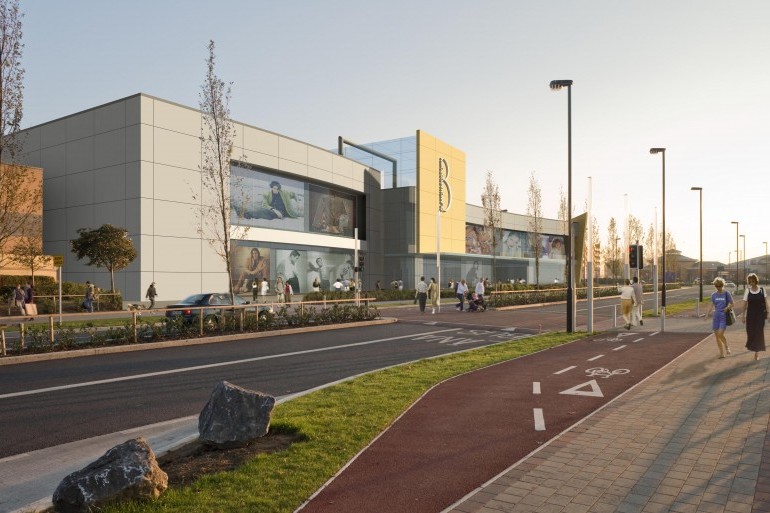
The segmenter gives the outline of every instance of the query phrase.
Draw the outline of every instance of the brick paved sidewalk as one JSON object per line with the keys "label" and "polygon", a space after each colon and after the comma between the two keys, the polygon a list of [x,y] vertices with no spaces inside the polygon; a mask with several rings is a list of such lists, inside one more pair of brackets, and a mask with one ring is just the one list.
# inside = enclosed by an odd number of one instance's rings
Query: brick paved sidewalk
{"label": "brick paved sidewalk", "polygon": [[767,435],[770,412],[770,356],[762,352],[757,363],[744,347],[745,333],[741,324],[726,333],[733,355],[720,360],[714,336],[710,336],[664,369],[529,456],[445,512],[460,513],[534,512],[543,513],[623,512],[770,512],[770,440]]}

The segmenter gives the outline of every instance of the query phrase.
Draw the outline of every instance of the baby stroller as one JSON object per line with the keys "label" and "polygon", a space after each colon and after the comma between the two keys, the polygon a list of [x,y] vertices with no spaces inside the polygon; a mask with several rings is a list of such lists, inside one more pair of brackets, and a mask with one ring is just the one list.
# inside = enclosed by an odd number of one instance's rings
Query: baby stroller
{"label": "baby stroller", "polygon": [[480,298],[474,291],[471,295],[469,302],[469,311],[476,311],[481,312],[485,311],[485,305],[482,298]]}

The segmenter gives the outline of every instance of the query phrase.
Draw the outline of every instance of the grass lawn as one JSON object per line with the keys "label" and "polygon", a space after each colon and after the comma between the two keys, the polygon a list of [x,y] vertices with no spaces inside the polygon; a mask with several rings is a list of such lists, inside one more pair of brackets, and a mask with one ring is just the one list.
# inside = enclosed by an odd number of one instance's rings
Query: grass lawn
{"label": "grass lawn", "polygon": [[285,451],[269,454],[262,454],[234,471],[210,475],[189,486],[169,490],[158,500],[114,505],[104,510],[111,512],[234,512],[267,513],[292,512],[431,387],[447,379],[473,370],[563,344],[584,337],[584,333],[555,333],[526,338],[433,359],[427,359],[373,373],[324,389],[276,406],[271,423],[271,431],[300,432],[306,441],[293,444]]}

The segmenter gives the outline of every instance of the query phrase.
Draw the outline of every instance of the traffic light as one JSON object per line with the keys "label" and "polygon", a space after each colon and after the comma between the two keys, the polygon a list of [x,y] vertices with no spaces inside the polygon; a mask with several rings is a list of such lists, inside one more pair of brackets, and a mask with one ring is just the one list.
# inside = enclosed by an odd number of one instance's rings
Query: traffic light
{"label": "traffic light", "polygon": [[630,268],[634,269],[638,268],[638,245],[629,245],[628,250],[629,260],[629,264]]}
{"label": "traffic light", "polygon": [[635,269],[643,269],[643,246],[639,245],[629,245],[629,264],[630,268]]}
{"label": "traffic light", "polygon": [[359,252],[358,257],[358,271],[363,273],[365,261],[363,253]]}

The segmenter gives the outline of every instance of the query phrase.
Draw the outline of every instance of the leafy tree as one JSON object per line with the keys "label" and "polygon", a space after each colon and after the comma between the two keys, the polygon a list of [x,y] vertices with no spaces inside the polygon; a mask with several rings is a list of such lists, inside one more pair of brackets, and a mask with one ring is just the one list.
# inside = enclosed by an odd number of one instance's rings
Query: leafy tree
{"label": "leafy tree", "polygon": [[239,226],[233,230],[231,222],[231,190],[242,190],[240,183],[231,173],[231,158],[235,133],[235,129],[230,117],[231,85],[224,82],[215,74],[215,42],[210,40],[208,47],[209,55],[206,61],[207,69],[206,77],[201,87],[199,104],[203,119],[201,140],[202,144],[202,155],[201,178],[204,192],[201,196],[200,213],[198,232],[209,244],[225,263],[231,300],[234,300],[231,254],[231,238],[241,238],[249,228]]}
{"label": "leafy tree", "polygon": [[539,265],[542,252],[542,247],[540,243],[540,236],[542,232],[543,221],[542,214],[542,195],[540,186],[533,171],[530,176],[528,192],[527,214],[529,217],[529,233],[530,243],[535,259],[536,281],[536,285],[539,289]]}
{"label": "leafy tree", "polygon": [[481,197],[482,204],[484,215],[484,226],[491,234],[492,255],[493,259],[492,268],[492,279],[494,284],[497,285],[496,268],[496,261],[497,247],[501,238],[501,228],[502,224],[501,220],[502,214],[500,207],[500,194],[498,185],[494,180],[492,171],[488,171],[486,175],[485,185]]}
{"label": "leafy tree", "polygon": [[640,220],[632,215],[629,215],[628,221],[629,239],[629,244],[636,244],[636,241],[643,245],[644,241],[644,229],[642,224]]}
{"label": "leafy tree", "polygon": [[4,163],[0,168],[0,266],[7,259],[19,237],[31,235],[29,227],[39,214],[42,198],[41,188],[31,185],[26,168],[17,164],[23,140],[19,133],[23,112],[23,80],[25,71],[21,64],[22,51],[24,46],[22,42],[22,14],[19,9],[18,0],[0,0],[0,160]]}
{"label": "leafy tree", "polygon": [[93,230],[82,228],[77,230],[78,238],[70,241],[72,251],[78,259],[89,258],[87,265],[106,268],[110,272],[111,284],[111,292],[115,292],[114,279],[114,272],[124,269],[136,258],[136,251],[126,229],[107,224]]}

